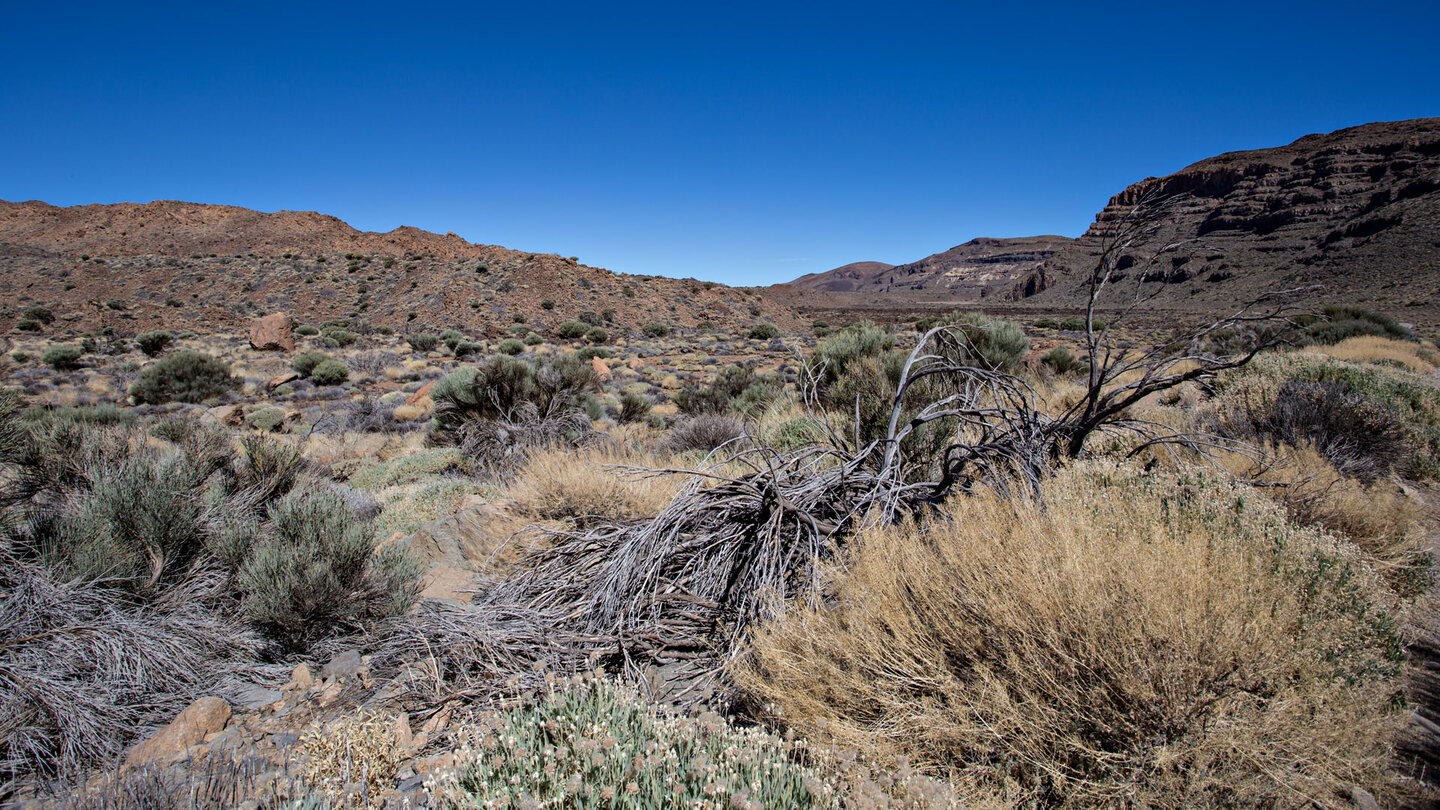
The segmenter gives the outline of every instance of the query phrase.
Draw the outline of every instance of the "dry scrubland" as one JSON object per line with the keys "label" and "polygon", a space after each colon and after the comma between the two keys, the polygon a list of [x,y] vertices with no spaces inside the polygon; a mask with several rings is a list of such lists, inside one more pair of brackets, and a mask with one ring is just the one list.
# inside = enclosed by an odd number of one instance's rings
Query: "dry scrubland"
{"label": "dry scrubland", "polygon": [[[672,807],[1357,806],[1427,802],[1434,744],[1414,717],[1435,695],[1407,652],[1432,643],[1431,483],[1440,470],[1440,352],[1385,317],[1339,308],[1276,332],[1224,328],[1164,351],[1153,391],[1143,364],[1091,387],[1084,321],[1011,323],[970,315],[889,333],[868,323],[798,335],[579,331],[494,341],[456,333],[399,336],[338,322],[299,328],[294,352],[258,352],[229,335],[94,335],[69,343],[17,334],[3,362],[0,584],[0,799],[88,807]],[[1143,395],[1083,429],[1086,400],[1129,386]],[[1122,327],[1096,328],[1120,359],[1141,356]],[[1228,366],[1277,334],[1292,344]],[[905,364],[918,340],[933,358]]]}

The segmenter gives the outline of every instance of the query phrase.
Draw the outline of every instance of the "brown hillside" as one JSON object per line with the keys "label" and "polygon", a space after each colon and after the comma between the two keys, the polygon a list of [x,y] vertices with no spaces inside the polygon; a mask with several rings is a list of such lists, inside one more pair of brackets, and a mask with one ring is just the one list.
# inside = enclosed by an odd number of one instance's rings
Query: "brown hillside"
{"label": "brown hillside", "polygon": [[866,289],[873,285],[874,279],[895,266],[890,264],[876,261],[862,261],[851,263],[825,272],[808,274],[789,283],[798,287],[822,291],[852,291]]}
{"label": "brown hillside", "polygon": [[770,321],[788,330],[800,325],[793,312],[752,292],[696,281],[616,274],[552,254],[531,254],[404,226],[386,233],[360,232],[337,218],[312,212],[265,213],[237,207],[174,202],[57,207],[40,202],[0,203],[0,330],[13,327],[26,307],[45,304],[58,318],[51,330],[63,334],[107,325],[127,331],[167,328],[206,331],[237,328],[256,313],[286,311],[307,322],[355,317],[405,330],[459,327],[495,335],[522,318],[542,331],[589,310],[617,329],[632,329],[652,321],[687,327],[708,320],[723,330],[741,330],[758,321]]}

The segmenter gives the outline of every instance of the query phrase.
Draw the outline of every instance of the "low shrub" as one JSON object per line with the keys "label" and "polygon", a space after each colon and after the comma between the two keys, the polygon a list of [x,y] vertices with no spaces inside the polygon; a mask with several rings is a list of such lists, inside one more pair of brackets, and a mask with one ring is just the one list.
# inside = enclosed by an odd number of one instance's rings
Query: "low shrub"
{"label": "low shrub", "polygon": [[408,343],[415,351],[428,353],[436,348],[440,341],[439,337],[431,333],[420,333],[412,334],[405,337]]}
{"label": "low shrub", "polygon": [[326,359],[321,361],[312,368],[310,375],[310,380],[319,386],[328,386],[339,385],[347,381],[350,375],[350,370],[344,363],[333,359]]}
{"label": "low shrub", "polygon": [[1389,316],[1354,306],[1332,305],[1322,308],[1324,317],[1307,326],[1305,332],[1310,339],[1319,344],[1334,344],[1350,338],[1361,336],[1376,336],[1409,341],[1418,340],[1413,332]]}
{"label": "low shrub", "polygon": [[1048,366],[1057,374],[1066,374],[1073,370],[1077,364],[1074,355],[1066,348],[1062,346],[1056,346],[1049,350],[1041,357],[1041,362]]}
{"label": "low shrub", "polygon": [[754,325],[747,331],[746,337],[755,340],[768,340],[778,337],[780,333],[779,329],[773,324],[766,322],[762,322]]}
{"label": "low shrub", "polygon": [[312,325],[306,324],[302,324],[295,329],[295,333],[302,336],[314,336],[319,334],[319,329]]}
{"label": "low shrub", "polygon": [[545,342],[543,337],[534,331],[530,331],[524,336],[523,341],[526,346],[533,346],[542,344]]}
{"label": "low shrub", "polygon": [[663,713],[645,704],[628,689],[597,678],[583,678],[560,684],[552,693],[502,713],[493,725],[473,729],[452,770],[444,773],[430,787],[431,800],[440,808],[539,806],[603,808],[680,807],[714,810],[741,808],[838,808],[838,790],[819,771],[797,763],[793,745],[757,730],[736,728],[711,712],[694,719]]}
{"label": "low shrub", "polygon": [[565,340],[582,339],[591,328],[591,326],[580,320],[570,320],[562,323],[557,327],[556,332],[557,337]]}
{"label": "low shrub", "polygon": [[[1086,318],[1082,316],[1069,316],[1058,322],[1058,328],[1063,331],[1077,331],[1082,332],[1086,331]],[[1094,331],[1098,333],[1105,330],[1107,323],[1100,319],[1094,319],[1093,323]]]}
{"label": "low shrub", "polygon": [[587,342],[594,344],[600,344],[608,342],[610,338],[608,332],[601,328],[596,327],[590,329],[585,333],[584,338]]}
{"label": "low shrub", "polygon": [[955,341],[952,351],[956,359],[963,363],[987,370],[1013,372],[1029,350],[1029,340],[1019,325],[1015,323],[978,314],[970,313],[953,320],[954,327],[950,332]]}
{"label": "low shrub", "polygon": [[456,345],[465,339],[464,334],[455,329],[445,329],[438,336],[440,341],[453,351]]}
{"label": "low shrub", "polygon": [[522,341],[512,338],[501,340],[497,347],[498,351],[502,354],[509,355],[517,355],[524,351],[525,345]]}
{"label": "low shrub", "polygon": [[356,333],[340,327],[328,327],[321,331],[321,337],[332,341],[339,347],[347,347],[354,344],[360,338]]}
{"label": "low shrub", "polygon": [[19,319],[15,325],[15,329],[26,332],[38,332],[42,331],[44,327],[40,322],[33,319]]}
{"label": "low shrub", "polygon": [[644,336],[652,338],[660,338],[668,336],[672,330],[667,325],[657,322],[649,322],[642,326],[641,331]]}
{"label": "low shrub", "polygon": [[649,416],[654,404],[645,396],[628,391],[621,394],[621,405],[618,416],[619,421],[623,424],[635,423]]}
{"label": "low shrub", "polygon": [[947,774],[964,789],[1027,806],[1267,806],[1327,800],[1356,784],[1384,795],[1392,741],[1406,714],[1393,704],[1405,655],[1390,594],[1350,544],[1288,523],[1280,509],[1249,489],[1197,474],[1166,476],[1091,462],[1059,473],[1043,486],[1044,505],[981,494],[951,502],[940,519],[864,533],[855,540],[852,562],[821,604],[797,607],[755,636],[754,655],[735,675],[755,706],[772,706],[774,719],[815,742],[830,740],[883,761],[900,753],[923,770]]}
{"label": "low shrub", "polygon": [[304,378],[308,378],[316,367],[321,363],[332,358],[328,354],[321,352],[308,352],[297,356],[292,361],[292,368]]}
{"label": "low shrub", "polygon": [[395,543],[377,551],[372,523],[357,520],[343,495],[331,488],[294,489],[269,508],[268,517],[272,531],[258,538],[237,572],[237,583],[243,595],[242,608],[247,618],[290,646],[300,649],[343,626],[362,626],[371,621],[404,614],[417,598],[421,564]]}
{"label": "low shrub", "polygon": [[588,346],[580,348],[575,354],[578,358],[587,361],[593,358],[609,359],[613,357],[614,353],[609,349],[602,346]]}
{"label": "low shrub", "polygon": [[162,330],[156,330],[142,333],[136,336],[136,341],[143,353],[151,357],[155,357],[162,353],[173,341],[174,337],[172,333]]}
{"label": "low shrub", "polygon": [[73,369],[84,352],[80,346],[68,344],[58,344],[48,347],[42,355],[42,362],[60,371]]}
{"label": "low shrub", "polygon": [[218,396],[239,387],[241,381],[231,376],[228,366],[222,361],[209,355],[189,350],[168,355],[144,367],[129,390],[130,396],[138,403],[162,404],[172,402],[199,403]]}
{"label": "low shrub", "polygon": [[707,453],[746,435],[745,425],[739,419],[714,413],[703,413],[680,421],[675,426],[662,444],[663,448],[669,452],[678,453],[694,450],[701,450]]}
{"label": "low shrub", "polygon": [[32,305],[25,308],[22,312],[22,318],[29,319],[48,325],[54,322],[55,318],[54,314],[49,308],[42,305]]}

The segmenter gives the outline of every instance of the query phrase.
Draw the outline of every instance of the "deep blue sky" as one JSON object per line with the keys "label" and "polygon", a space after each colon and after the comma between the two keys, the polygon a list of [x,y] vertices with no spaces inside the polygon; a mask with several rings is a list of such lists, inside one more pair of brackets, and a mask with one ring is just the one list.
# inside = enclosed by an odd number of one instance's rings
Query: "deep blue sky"
{"label": "deep blue sky", "polygon": [[331,213],[364,230],[385,230],[404,224],[529,251],[558,253],[615,270],[763,285],[860,259],[909,262],[977,236],[1079,235],[1109,196],[1142,177],[1167,173],[1218,152],[1283,144],[1305,134],[1373,121],[1440,115],[1440,2],[1417,3],[934,3],[420,4],[119,3],[9,4],[0,40],[0,198],[68,204],[173,199]]}

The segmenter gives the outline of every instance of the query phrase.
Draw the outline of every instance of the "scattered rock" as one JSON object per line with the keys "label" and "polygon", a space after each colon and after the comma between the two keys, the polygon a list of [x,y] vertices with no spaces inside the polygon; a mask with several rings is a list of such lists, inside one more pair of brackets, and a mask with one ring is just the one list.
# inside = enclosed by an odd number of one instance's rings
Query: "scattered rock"
{"label": "scattered rock", "polygon": [[397,714],[392,729],[396,748],[403,751],[411,748],[414,742],[414,736],[411,731],[407,712],[402,711]]}
{"label": "scattered rock", "polygon": [[307,691],[313,687],[315,682],[310,670],[307,664],[301,663],[296,666],[292,671],[290,680],[282,689],[285,691]]}
{"label": "scattered rock", "polygon": [[238,705],[246,710],[255,711],[270,705],[282,698],[282,692],[251,684],[243,687],[236,694]]}
{"label": "scattered rock", "polygon": [[431,391],[435,385],[436,381],[432,380],[426,383],[413,393],[408,396],[405,403],[413,406],[421,404],[422,400],[428,399]]}
{"label": "scattered rock", "polygon": [[1369,791],[1357,786],[1352,786],[1351,791],[1351,800],[1356,810],[1380,810],[1380,806],[1376,798]]}
{"label": "scattered rock", "polygon": [[249,332],[249,342],[252,349],[291,352],[295,347],[293,331],[295,321],[286,313],[274,313],[253,320]]}
{"label": "scattered rock", "polygon": [[232,427],[240,427],[244,425],[245,415],[239,405],[224,405],[210,408],[201,416],[203,421],[214,421]]}
{"label": "scattered rock", "polygon": [[168,762],[171,757],[182,754],[192,746],[200,744],[209,734],[223,730],[231,715],[231,706],[219,697],[210,696],[198,699],[184,710],[169,724],[153,736],[132,749],[125,761],[125,767],[136,767],[147,764]]}
{"label": "scattered rock", "polygon": [[607,364],[600,357],[592,357],[591,360],[593,369],[599,377],[601,381],[609,381],[612,376],[611,372]]}
{"label": "scattered rock", "polygon": [[277,748],[283,751],[296,743],[299,739],[299,735],[292,733],[278,733],[270,736],[269,741]]}
{"label": "scattered rock", "polygon": [[359,652],[353,649],[343,651],[334,655],[321,671],[321,680],[341,680],[357,678],[360,674],[363,667],[363,663]]}
{"label": "scattered rock", "polygon": [[300,375],[294,371],[271,378],[267,383],[267,388],[272,391],[280,386],[300,379]]}

